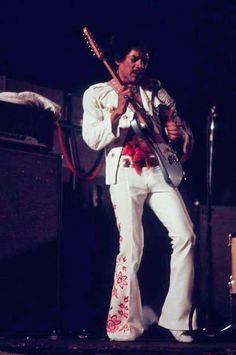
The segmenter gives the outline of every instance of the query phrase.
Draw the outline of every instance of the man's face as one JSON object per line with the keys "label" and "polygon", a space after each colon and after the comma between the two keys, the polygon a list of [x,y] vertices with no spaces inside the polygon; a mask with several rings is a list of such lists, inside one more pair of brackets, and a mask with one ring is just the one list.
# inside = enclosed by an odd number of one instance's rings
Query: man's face
{"label": "man's face", "polygon": [[118,73],[120,78],[124,83],[129,84],[136,84],[139,80],[140,78],[147,68],[148,64],[149,57],[148,53],[144,52],[143,52],[139,49],[131,49],[129,53],[128,53],[123,61],[117,63],[118,65]]}

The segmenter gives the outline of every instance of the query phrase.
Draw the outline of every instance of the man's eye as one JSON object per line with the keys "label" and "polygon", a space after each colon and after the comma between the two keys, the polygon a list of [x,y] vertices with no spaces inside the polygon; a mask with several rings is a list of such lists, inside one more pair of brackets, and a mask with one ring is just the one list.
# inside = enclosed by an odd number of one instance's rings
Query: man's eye
{"label": "man's eye", "polygon": [[[134,63],[140,60],[142,58],[136,57],[132,57],[131,60],[132,63]],[[146,66],[148,61],[148,60],[149,59],[145,58],[141,60],[143,65]]]}

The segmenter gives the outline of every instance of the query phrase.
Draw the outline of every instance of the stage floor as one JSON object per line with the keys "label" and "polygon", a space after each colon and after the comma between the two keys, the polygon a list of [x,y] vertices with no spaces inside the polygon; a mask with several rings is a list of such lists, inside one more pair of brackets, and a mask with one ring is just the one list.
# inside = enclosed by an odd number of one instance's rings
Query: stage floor
{"label": "stage floor", "polygon": [[211,337],[197,340],[193,343],[189,344],[179,343],[170,338],[142,338],[133,342],[120,342],[110,341],[107,339],[92,339],[86,338],[68,339],[61,337],[48,337],[40,338],[25,336],[27,337],[8,337],[0,339],[0,354],[22,354],[26,355],[41,354],[52,354],[56,355],[67,354],[81,354],[100,355],[107,354],[126,355],[141,354],[139,355],[157,354],[164,355],[162,354],[178,355],[176,354],[197,355],[236,355],[236,336],[229,335],[231,336],[225,335],[221,338]]}

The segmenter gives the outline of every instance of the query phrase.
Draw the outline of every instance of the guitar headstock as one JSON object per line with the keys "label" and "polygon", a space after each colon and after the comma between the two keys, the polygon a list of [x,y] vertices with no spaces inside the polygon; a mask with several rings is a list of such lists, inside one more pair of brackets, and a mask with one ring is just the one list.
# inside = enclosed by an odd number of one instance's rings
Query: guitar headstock
{"label": "guitar headstock", "polygon": [[83,30],[83,34],[87,43],[93,54],[94,55],[100,60],[103,61],[105,58],[100,48],[94,39],[90,31],[87,27],[84,27]]}

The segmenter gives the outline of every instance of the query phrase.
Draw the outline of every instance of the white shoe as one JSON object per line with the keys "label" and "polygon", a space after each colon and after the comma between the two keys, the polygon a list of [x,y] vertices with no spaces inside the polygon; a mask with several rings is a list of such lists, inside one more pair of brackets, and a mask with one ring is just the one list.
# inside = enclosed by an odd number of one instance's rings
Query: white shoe
{"label": "white shoe", "polygon": [[189,335],[185,334],[185,331],[179,330],[169,330],[173,336],[178,342],[189,343],[193,342],[194,339]]}
{"label": "white shoe", "polygon": [[150,307],[146,305],[142,307],[143,319],[143,324],[144,330],[147,330],[151,325],[155,323],[157,324],[158,322],[158,317],[154,310]]}

